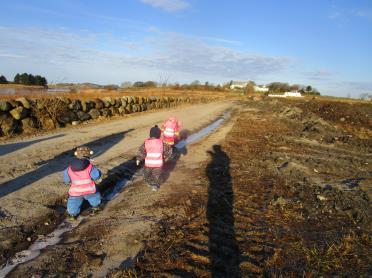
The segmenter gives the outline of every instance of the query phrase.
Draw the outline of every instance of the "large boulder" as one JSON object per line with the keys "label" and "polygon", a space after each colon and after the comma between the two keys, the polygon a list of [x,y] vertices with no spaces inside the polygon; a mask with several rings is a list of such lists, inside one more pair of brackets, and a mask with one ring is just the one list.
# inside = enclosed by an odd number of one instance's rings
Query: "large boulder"
{"label": "large boulder", "polygon": [[94,108],[92,109],[88,112],[88,113],[92,119],[96,119],[101,115],[99,110]]}
{"label": "large boulder", "polygon": [[41,125],[41,127],[45,130],[50,130],[56,128],[56,126],[53,120],[49,117],[44,117],[40,119],[39,120],[39,121]]}
{"label": "large boulder", "polygon": [[38,127],[38,124],[35,118],[31,117],[27,117],[27,118],[22,119],[21,124],[22,122],[22,127],[23,131],[32,131]]}
{"label": "large boulder", "polygon": [[21,120],[27,117],[27,116],[29,112],[29,110],[28,110],[22,106],[20,106],[18,107],[13,109],[9,112],[12,116],[13,118],[17,120]]}
{"label": "large boulder", "polygon": [[116,99],[115,100],[115,107],[118,108],[122,105],[121,100],[122,99],[118,98]]}
{"label": "large boulder", "polygon": [[125,107],[121,106],[118,108],[119,115],[120,114],[121,115],[125,114]]}
{"label": "large boulder", "polygon": [[13,99],[12,99],[8,100],[8,101],[12,108],[16,108],[20,106],[21,106],[23,105],[19,102]]}
{"label": "large boulder", "polygon": [[77,115],[74,111],[70,110],[67,110],[59,116],[58,121],[63,124],[68,124],[74,121],[78,120],[78,116]]}
{"label": "large boulder", "polygon": [[107,108],[104,108],[100,110],[102,116],[104,117],[108,117],[112,116],[112,115],[111,111]]}
{"label": "large boulder", "polygon": [[126,97],[124,97],[120,99],[121,103],[121,104],[123,107],[127,106],[128,102]]}
{"label": "large boulder", "polygon": [[95,108],[95,102],[93,101],[89,101],[88,103],[89,109],[91,109]]}
{"label": "large boulder", "polygon": [[110,106],[114,106],[116,104],[116,100],[114,98],[110,97],[105,97],[102,99],[106,101],[111,104],[110,105]]}
{"label": "large boulder", "polygon": [[21,97],[21,98],[16,99],[16,101],[20,102],[24,108],[29,109],[31,108],[31,104],[30,100],[26,99],[25,97]]}
{"label": "large boulder", "polygon": [[132,105],[132,109],[133,113],[139,112],[139,108],[137,104],[133,104],[135,105]]}
{"label": "large boulder", "polygon": [[19,122],[13,118],[13,117],[6,113],[2,113],[1,115],[0,113],[0,132],[4,135],[11,135],[18,132],[19,130]]}
{"label": "large boulder", "polygon": [[12,109],[12,108],[11,104],[7,101],[0,101],[0,111],[6,112]]}
{"label": "large boulder", "polygon": [[90,113],[89,115],[88,113],[81,111],[77,111],[77,116],[80,121],[86,121],[91,119]]}
{"label": "large boulder", "polygon": [[104,108],[104,103],[101,101],[103,100],[101,100],[97,98],[97,99],[94,100],[95,106],[96,109],[100,109]]}
{"label": "large boulder", "polygon": [[114,107],[110,107],[109,110],[110,110],[112,115],[116,115],[120,113],[119,112],[118,108]]}
{"label": "large boulder", "polygon": [[72,100],[68,107],[70,108],[68,109],[75,110],[82,110],[82,106],[80,100]]}
{"label": "large boulder", "polygon": [[131,103],[130,105],[129,103],[125,108],[129,113],[128,114],[133,112],[132,107]]}
{"label": "large boulder", "polygon": [[109,108],[111,106],[111,102],[107,99],[107,97],[103,98],[101,98],[102,103],[103,101],[104,107],[105,108]]}
{"label": "large boulder", "polygon": [[89,107],[89,101],[83,100],[81,100],[82,111],[84,112],[88,112],[90,110]]}
{"label": "large boulder", "polygon": [[95,102],[86,100],[82,100],[81,103],[82,107],[82,111],[85,112],[90,112],[88,111],[92,109],[95,108]]}

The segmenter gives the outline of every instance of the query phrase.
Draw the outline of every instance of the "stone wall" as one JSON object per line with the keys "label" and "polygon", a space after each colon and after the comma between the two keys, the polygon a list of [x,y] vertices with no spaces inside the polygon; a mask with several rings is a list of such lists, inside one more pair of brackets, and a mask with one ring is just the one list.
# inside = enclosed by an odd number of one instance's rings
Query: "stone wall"
{"label": "stone wall", "polygon": [[108,118],[114,116],[141,112],[149,110],[175,107],[180,104],[189,103],[211,102],[216,100],[216,98],[210,98],[202,97],[198,98],[178,97],[154,97],[123,96],[121,97],[105,97],[88,100],[71,99],[64,97],[49,98],[29,99],[23,97],[12,100],[0,101],[0,136],[9,136],[24,133],[32,133],[39,129],[46,130],[69,125],[77,125],[87,120],[102,118]]}

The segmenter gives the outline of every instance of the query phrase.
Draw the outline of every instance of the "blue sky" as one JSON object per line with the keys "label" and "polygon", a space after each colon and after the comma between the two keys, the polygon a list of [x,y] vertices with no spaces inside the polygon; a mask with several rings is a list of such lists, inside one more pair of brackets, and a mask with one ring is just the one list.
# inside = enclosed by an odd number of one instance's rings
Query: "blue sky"
{"label": "blue sky", "polygon": [[280,0],[247,0],[223,1],[201,0],[128,0],[124,1],[40,0],[2,1],[0,12],[0,73],[11,80],[17,72],[28,72],[46,76],[50,83],[63,82],[90,82],[104,84],[112,83],[119,84],[124,81],[151,80],[183,83],[198,80],[202,82],[219,83],[235,80],[252,80],[263,84],[275,81],[312,85],[324,94],[356,97],[365,92],[372,92],[372,1],[368,0]]}

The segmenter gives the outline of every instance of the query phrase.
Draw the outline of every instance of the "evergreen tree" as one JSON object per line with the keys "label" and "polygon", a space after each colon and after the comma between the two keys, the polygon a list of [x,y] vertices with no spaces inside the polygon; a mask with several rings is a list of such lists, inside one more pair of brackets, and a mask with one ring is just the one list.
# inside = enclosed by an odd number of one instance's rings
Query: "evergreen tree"
{"label": "evergreen tree", "polygon": [[28,85],[32,85],[45,86],[47,85],[47,81],[46,78],[39,75],[33,76],[35,75],[25,73],[21,74],[17,73],[15,77],[14,78],[14,83],[19,84]]}
{"label": "evergreen tree", "polygon": [[21,74],[17,73],[14,78],[14,83],[19,84],[21,83],[20,75]]}
{"label": "evergreen tree", "polygon": [[8,82],[5,76],[1,75],[0,78],[0,84],[7,84]]}

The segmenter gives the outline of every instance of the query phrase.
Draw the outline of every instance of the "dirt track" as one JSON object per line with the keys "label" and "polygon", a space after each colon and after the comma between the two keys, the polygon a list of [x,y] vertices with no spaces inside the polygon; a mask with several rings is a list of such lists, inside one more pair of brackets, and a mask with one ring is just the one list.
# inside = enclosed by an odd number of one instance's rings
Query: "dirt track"
{"label": "dirt track", "polygon": [[[372,146],[370,137],[372,112],[369,105],[352,106],[344,116],[345,107],[337,104],[281,101],[272,100],[261,102],[246,102],[242,104],[227,102],[182,108],[173,113],[182,120],[186,129],[197,130],[209,123],[228,109],[235,108],[229,121],[208,137],[187,147],[187,153],[168,166],[169,178],[155,195],[139,179],[126,188],[97,215],[86,219],[75,229],[67,235],[61,244],[48,248],[36,259],[17,267],[9,276],[19,277],[29,273],[37,275],[88,276],[99,277],[108,274],[112,277],[185,276],[189,277],[271,275],[307,275],[351,273],[367,274],[371,272],[371,220],[370,215]],[[131,174],[127,169],[133,166],[132,156],[140,143],[138,138],[145,138],[149,127],[165,118],[170,113],[163,111],[106,123],[96,128],[91,126],[64,132],[58,137],[28,145],[19,144],[0,149],[4,158],[16,157],[24,150],[26,154],[20,168],[7,162],[0,166],[6,170],[2,182],[8,191],[20,181],[32,179],[32,183],[12,193],[3,190],[1,224],[13,239],[11,243],[2,237],[2,244],[13,252],[26,246],[28,234],[32,238],[53,228],[53,221],[58,221],[66,190],[60,183],[60,172],[75,146],[87,143],[100,154],[95,160],[105,174],[102,184],[103,188]],[[36,164],[46,160],[47,167]],[[339,120],[345,116],[346,122]]]}
{"label": "dirt track", "polygon": [[63,131],[55,134],[24,141],[14,142],[1,146],[0,150],[1,160],[0,194],[1,200],[1,246],[4,251],[2,261],[16,251],[23,250],[29,243],[26,237],[36,238],[38,234],[44,234],[54,228],[54,223],[58,221],[61,216],[61,209],[64,205],[67,189],[62,183],[61,172],[66,166],[74,148],[80,145],[89,145],[95,152],[94,159],[95,163],[104,173],[103,179],[106,186],[110,186],[110,178],[114,183],[116,174],[120,174],[120,166],[127,162],[130,162],[141,142],[148,136],[149,128],[155,124],[160,124],[168,115],[175,115],[181,120],[184,128],[190,130],[197,130],[211,122],[232,106],[232,102],[220,102],[211,104],[196,105],[167,111],[155,112],[111,121]]}

